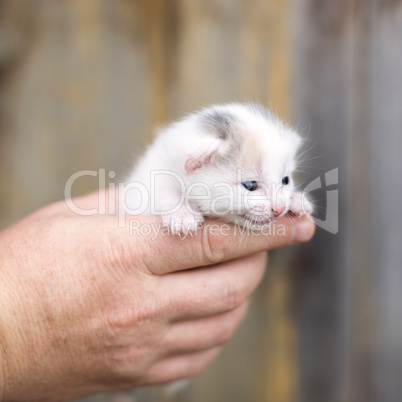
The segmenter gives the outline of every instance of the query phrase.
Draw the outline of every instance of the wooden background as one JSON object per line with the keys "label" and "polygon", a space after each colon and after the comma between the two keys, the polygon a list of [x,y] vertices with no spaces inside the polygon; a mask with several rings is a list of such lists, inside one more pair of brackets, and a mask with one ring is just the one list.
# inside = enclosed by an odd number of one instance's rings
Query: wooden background
{"label": "wooden background", "polygon": [[[216,362],[186,390],[174,397],[166,397],[158,386],[126,394],[113,394],[90,397],[85,401],[144,402],[164,401],[297,402],[400,402],[402,398],[402,228],[401,154],[402,144],[402,5],[400,0],[43,0],[0,0],[0,226],[5,226],[45,204],[63,198],[64,184],[71,174],[84,169],[116,171],[119,179],[133,159],[152,137],[153,129],[162,123],[210,103],[237,100],[259,100],[308,134],[310,151],[299,175],[305,183],[338,167],[339,171],[339,189],[339,231],[336,235],[319,228],[312,243],[272,253],[266,279],[253,297],[250,313],[238,333]],[[97,189],[98,182],[93,178],[76,182],[74,195]],[[321,220],[325,215],[325,188],[315,193]]]}

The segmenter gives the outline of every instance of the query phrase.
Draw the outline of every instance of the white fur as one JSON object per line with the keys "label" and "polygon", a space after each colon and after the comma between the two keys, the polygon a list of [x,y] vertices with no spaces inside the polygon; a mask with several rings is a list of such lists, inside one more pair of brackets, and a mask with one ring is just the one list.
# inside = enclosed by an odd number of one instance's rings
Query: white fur
{"label": "white fur", "polygon": [[[128,213],[158,214],[174,234],[186,233],[197,229],[206,216],[216,217],[227,222],[236,222],[243,225],[260,227],[268,224],[277,217],[291,211],[296,214],[312,214],[312,204],[300,193],[296,192],[292,174],[296,166],[296,156],[301,144],[300,136],[293,130],[268,111],[258,105],[234,104],[218,105],[202,110],[168,126],[160,131],[152,144],[125,181],[126,185],[142,185],[143,192],[142,199],[138,190],[134,189],[120,194],[119,210],[121,214]],[[259,188],[255,191],[247,191],[241,183],[246,181],[257,181]],[[282,179],[286,176],[290,176],[290,184],[282,185]],[[151,177],[156,174],[154,185],[151,185]],[[142,201],[142,208],[138,209]]]}

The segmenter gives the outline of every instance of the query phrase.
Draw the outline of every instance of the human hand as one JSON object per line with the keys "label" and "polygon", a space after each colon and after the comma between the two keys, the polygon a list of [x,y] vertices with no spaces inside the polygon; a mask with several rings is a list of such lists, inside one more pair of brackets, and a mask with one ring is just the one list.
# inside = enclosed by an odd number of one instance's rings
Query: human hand
{"label": "human hand", "polygon": [[[283,226],[282,234],[240,236],[231,225],[225,235],[206,231],[183,240],[175,236],[159,236],[153,241],[150,236],[129,235],[129,225],[134,219],[141,224],[158,225],[158,219],[149,216],[127,217],[127,228],[118,228],[116,216],[85,216],[73,215],[61,201],[39,211],[0,233],[0,362],[0,400],[68,400],[93,393],[171,381],[195,375],[217,356],[223,345],[230,339],[246,312],[248,298],[263,276],[266,263],[265,250],[309,240],[314,231],[314,224],[305,218],[288,217],[279,221]],[[91,196],[81,199],[88,205],[93,202]]]}

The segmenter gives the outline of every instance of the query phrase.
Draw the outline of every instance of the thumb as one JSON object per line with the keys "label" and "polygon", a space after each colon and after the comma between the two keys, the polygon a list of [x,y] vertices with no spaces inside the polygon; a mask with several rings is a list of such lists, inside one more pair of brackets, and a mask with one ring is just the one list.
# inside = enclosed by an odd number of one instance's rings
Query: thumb
{"label": "thumb", "polygon": [[252,230],[214,220],[208,220],[204,223],[203,228],[183,238],[169,234],[163,227],[158,217],[146,216],[137,217],[127,216],[126,223],[130,227],[135,220],[136,229],[141,224],[147,230],[131,232],[128,240],[128,247],[131,251],[128,255],[135,256],[135,260],[140,263],[149,273],[159,275],[181,270],[215,264],[224,261],[235,259],[261,251],[273,249],[303,242],[310,240],[314,233],[315,226],[311,218],[303,217],[286,216],[274,222],[264,230]]}

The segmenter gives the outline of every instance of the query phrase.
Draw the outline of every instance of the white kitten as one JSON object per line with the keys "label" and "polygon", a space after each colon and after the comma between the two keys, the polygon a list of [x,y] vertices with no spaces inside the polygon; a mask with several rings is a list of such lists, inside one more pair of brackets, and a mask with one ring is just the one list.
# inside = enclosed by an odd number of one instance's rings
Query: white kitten
{"label": "white kitten", "polygon": [[156,214],[161,216],[163,224],[168,226],[174,235],[196,230],[206,217],[216,217],[225,221],[259,228],[290,211],[295,214],[312,214],[312,205],[302,193],[296,192],[292,175],[296,167],[296,155],[301,144],[301,139],[295,131],[282,123],[278,118],[260,105],[234,103],[214,106],[202,110],[168,126],[160,131],[157,137],[127,179],[125,191],[120,193],[119,214]]}

